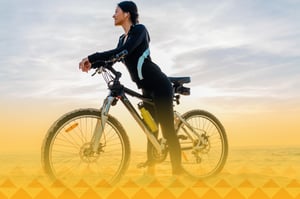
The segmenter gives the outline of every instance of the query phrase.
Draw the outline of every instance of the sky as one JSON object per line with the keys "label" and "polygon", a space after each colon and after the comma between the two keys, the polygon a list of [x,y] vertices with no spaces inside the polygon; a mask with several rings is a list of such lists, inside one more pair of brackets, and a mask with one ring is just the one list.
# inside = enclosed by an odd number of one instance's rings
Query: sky
{"label": "sky", "polygon": [[[219,1],[188,0],[182,1],[176,0],[154,1],[136,0],[140,15],[140,22],[144,24],[150,33],[152,58],[168,76],[191,76],[192,96],[182,98],[182,111],[194,108],[207,110],[215,114],[223,123],[227,132],[230,144],[234,146],[253,145],[300,145],[300,128],[298,124],[300,113],[300,2],[296,0],[233,0]],[[78,64],[81,59],[94,52],[112,49],[116,46],[119,37],[123,32],[122,27],[114,27],[112,16],[118,1],[90,0],[63,0],[42,1],[32,0],[6,0],[1,2],[0,11],[0,105],[1,131],[0,139],[2,148],[11,149],[13,143],[31,148],[23,142],[39,145],[47,129],[60,115],[75,108],[84,107],[99,107],[107,92],[106,86],[101,78],[91,76],[78,70]],[[122,82],[132,88],[136,88],[123,65],[116,65],[123,74]]]}

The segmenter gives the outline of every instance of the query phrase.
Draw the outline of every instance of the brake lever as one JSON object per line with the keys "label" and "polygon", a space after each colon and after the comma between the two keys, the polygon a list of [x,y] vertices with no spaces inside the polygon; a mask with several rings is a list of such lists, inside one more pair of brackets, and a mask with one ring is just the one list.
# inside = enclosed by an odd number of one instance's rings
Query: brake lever
{"label": "brake lever", "polygon": [[96,70],[91,76],[93,77],[97,72]]}
{"label": "brake lever", "polygon": [[102,66],[98,68],[97,68],[93,74],[90,76],[93,76],[98,73],[101,74],[104,70]]}

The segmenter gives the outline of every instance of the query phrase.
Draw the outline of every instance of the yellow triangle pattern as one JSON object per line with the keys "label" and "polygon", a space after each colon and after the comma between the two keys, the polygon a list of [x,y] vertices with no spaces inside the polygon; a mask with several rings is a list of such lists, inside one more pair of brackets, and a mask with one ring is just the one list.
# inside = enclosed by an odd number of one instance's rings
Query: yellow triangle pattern
{"label": "yellow triangle pattern", "polygon": [[172,192],[167,189],[164,189],[161,193],[160,192],[156,198],[171,199],[175,199],[177,198],[173,195],[175,194],[170,193]]}
{"label": "yellow triangle pattern", "polygon": [[28,186],[28,187],[35,188],[43,188],[43,185],[36,179],[34,179]]}
{"label": "yellow triangle pattern", "polygon": [[148,186],[149,187],[163,187],[163,185],[156,179],[152,181]]}
{"label": "yellow triangle pattern", "polygon": [[130,180],[122,186],[125,188],[135,188],[139,186],[134,182],[131,180]]}
{"label": "yellow triangle pattern", "polygon": [[2,194],[0,190],[0,199],[7,199],[7,197],[3,194]]}
{"label": "yellow triangle pattern", "polygon": [[223,198],[226,199],[245,199],[245,195],[244,197],[237,189],[233,189]]}
{"label": "yellow triangle pattern", "polygon": [[50,181],[45,179],[47,177],[30,177],[27,179],[13,176],[7,177],[0,177],[0,199],[99,199],[127,199],[131,198],[138,199],[160,199],[158,198],[171,199],[175,198],[184,199],[202,199],[206,198],[211,199],[300,199],[300,178],[293,176],[292,178],[284,177],[252,175],[239,175],[238,176],[228,174],[224,175],[220,175],[206,180],[198,180],[186,181],[183,179],[162,177],[164,178],[154,177],[146,183],[139,181],[139,177],[135,178],[125,178],[117,184],[113,186],[103,179],[98,182],[88,182],[84,179],[80,179],[69,184],[61,180]]}
{"label": "yellow triangle pattern", "polygon": [[249,199],[270,199],[270,197],[259,188],[258,187],[252,195],[250,195]]}
{"label": "yellow triangle pattern", "polygon": [[12,188],[16,187],[12,182],[10,179],[6,179],[1,185],[0,187],[5,188]]}
{"label": "yellow triangle pattern", "polygon": [[250,188],[254,187],[254,184],[253,186],[251,182],[248,181],[250,180],[245,180],[238,186],[241,188]]}
{"label": "yellow triangle pattern", "polygon": [[82,199],[94,199],[92,198],[98,199],[99,198],[100,199],[101,198],[95,191],[90,188],[91,189],[89,189],[79,198]]}
{"label": "yellow triangle pattern", "polygon": [[106,198],[109,199],[128,199],[129,197],[122,191],[118,188],[117,188]]}
{"label": "yellow triangle pattern", "polygon": [[35,199],[54,199],[55,198],[48,190],[44,189],[33,198]]}
{"label": "yellow triangle pattern", "polygon": [[175,179],[175,181],[171,183],[170,187],[185,187],[185,185],[177,179]]}
{"label": "yellow triangle pattern", "polygon": [[152,196],[143,188],[141,188],[138,192],[133,195],[132,199],[152,199]]}
{"label": "yellow triangle pattern", "polygon": [[219,181],[215,186],[215,187],[224,188],[230,188],[231,186],[223,179]]}
{"label": "yellow triangle pattern", "polygon": [[284,189],[280,189],[273,197],[273,199],[293,199],[293,197]]}
{"label": "yellow triangle pattern", "polygon": [[65,186],[60,180],[56,179],[52,184],[51,187],[60,188],[64,188]]}
{"label": "yellow triangle pattern", "polygon": [[22,199],[20,198],[25,199],[31,199],[32,198],[26,191],[21,188],[22,189],[17,190],[17,192],[10,198],[13,199]]}
{"label": "yellow triangle pattern", "polygon": [[263,188],[275,188],[279,187],[277,183],[275,182],[273,181],[275,180],[270,179],[268,182],[263,185]]}
{"label": "yellow triangle pattern", "polygon": [[101,180],[97,185],[97,187],[107,188],[111,188],[112,186],[105,180]]}
{"label": "yellow triangle pattern", "polygon": [[69,189],[66,189],[63,193],[59,195],[57,199],[74,199],[79,198],[73,193],[74,192]]}
{"label": "yellow triangle pattern", "polygon": [[300,183],[295,179],[294,179],[286,186],[289,188],[300,188]]}

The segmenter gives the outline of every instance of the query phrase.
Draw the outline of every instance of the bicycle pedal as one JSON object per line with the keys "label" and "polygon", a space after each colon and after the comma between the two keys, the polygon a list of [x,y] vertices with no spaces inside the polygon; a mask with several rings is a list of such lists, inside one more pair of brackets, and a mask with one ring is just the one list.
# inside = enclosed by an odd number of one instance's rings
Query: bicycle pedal
{"label": "bicycle pedal", "polygon": [[137,168],[144,168],[153,166],[155,163],[151,161],[148,161],[144,162],[137,164]]}
{"label": "bicycle pedal", "polygon": [[179,138],[177,139],[186,140],[189,138],[187,136],[183,135],[178,135],[177,137]]}

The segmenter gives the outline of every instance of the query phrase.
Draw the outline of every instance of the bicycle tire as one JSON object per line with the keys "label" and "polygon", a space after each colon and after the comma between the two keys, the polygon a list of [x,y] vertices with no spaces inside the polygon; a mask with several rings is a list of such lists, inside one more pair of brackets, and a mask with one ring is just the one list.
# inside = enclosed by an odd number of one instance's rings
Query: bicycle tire
{"label": "bicycle tire", "polygon": [[50,128],[44,140],[42,147],[42,165],[45,172],[53,179],[60,179],[66,182],[73,182],[77,180],[85,180],[87,181],[96,180],[98,183],[101,179],[110,184],[114,184],[118,182],[127,169],[128,167],[130,156],[130,145],[128,137],[124,129],[118,121],[117,119],[109,115],[100,141],[101,150],[100,155],[91,157],[85,156],[86,150],[90,145],[89,143],[92,137],[93,131],[96,121],[100,119],[101,115],[101,111],[96,109],[78,109],[64,115],[55,122]]}
{"label": "bicycle tire", "polygon": [[[206,178],[218,174],[223,168],[226,162],[228,154],[228,142],[226,133],[224,128],[220,121],[212,114],[206,111],[202,110],[190,110],[181,116],[198,132],[205,132],[199,136],[206,136],[207,140],[207,143],[205,148],[195,152],[194,143],[185,143],[189,141],[179,139],[182,150],[182,165],[186,171],[199,178]],[[185,136],[188,129],[181,120],[176,127],[176,131],[179,138],[181,133]],[[186,147],[186,145],[191,146],[193,147]]]}

